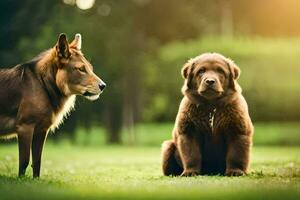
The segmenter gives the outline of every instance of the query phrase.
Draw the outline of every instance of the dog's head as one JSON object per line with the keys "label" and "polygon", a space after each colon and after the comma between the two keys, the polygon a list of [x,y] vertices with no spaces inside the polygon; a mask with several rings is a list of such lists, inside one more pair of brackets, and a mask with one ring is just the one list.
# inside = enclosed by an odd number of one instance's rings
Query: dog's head
{"label": "dog's head", "polygon": [[218,53],[206,53],[189,60],[183,67],[182,70],[182,76],[184,77],[185,81],[184,85],[182,89],[182,93],[190,97],[194,100],[199,101],[199,99],[214,100],[231,93],[235,91],[240,91],[240,87],[237,83],[237,80],[240,74],[240,70],[236,64],[231,60]]}
{"label": "dog's head", "polygon": [[71,95],[81,95],[85,97],[90,100],[96,100],[102,92],[107,85],[93,72],[93,67],[90,62],[86,59],[81,51],[81,47],[82,41],[80,34],[76,34],[74,40],[70,43],[68,43],[67,38],[65,34],[60,34],[58,41],[54,48],[55,56],[58,64],[58,68],[56,74],[56,83],[61,92],[66,96]]}

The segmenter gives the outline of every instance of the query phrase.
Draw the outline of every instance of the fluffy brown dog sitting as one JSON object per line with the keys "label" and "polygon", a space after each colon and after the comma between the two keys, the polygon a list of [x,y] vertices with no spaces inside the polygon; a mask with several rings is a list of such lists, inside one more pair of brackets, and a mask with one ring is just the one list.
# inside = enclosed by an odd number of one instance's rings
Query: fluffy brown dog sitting
{"label": "fluffy brown dog sitting", "polygon": [[230,176],[239,176],[247,173],[250,157],[250,153],[252,144],[253,126],[249,116],[247,103],[241,93],[241,89],[237,82],[241,70],[235,65],[233,61],[217,53],[206,53],[188,61],[183,67],[182,74],[185,80],[182,90],[184,97],[181,101],[173,132],[173,139],[164,142],[162,154],[163,160],[162,166],[164,175],[172,175],[191,176],[203,174],[220,174]]}

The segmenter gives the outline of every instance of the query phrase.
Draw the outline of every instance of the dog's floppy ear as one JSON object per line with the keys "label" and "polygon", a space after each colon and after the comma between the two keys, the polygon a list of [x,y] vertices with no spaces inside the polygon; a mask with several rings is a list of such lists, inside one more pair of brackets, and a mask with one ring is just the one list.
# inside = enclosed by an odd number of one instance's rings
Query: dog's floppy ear
{"label": "dog's floppy ear", "polygon": [[69,50],[69,46],[66,35],[63,33],[62,32],[59,36],[59,38],[55,48],[56,48],[57,56],[60,58],[69,58],[71,54]]}
{"label": "dog's floppy ear", "polygon": [[184,79],[186,79],[188,75],[188,71],[190,66],[190,63],[186,63],[186,65],[185,63],[181,70],[181,74]]}
{"label": "dog's floppy ear", "polygon": [[82,44],[82,38],[81,34],[77,33],[75,36],[74,40],[70,43],[70,47],[73,47],[77,49],[77,50],[81,50]]}
{"label": "dog's floppy ear", "polygon": [[192,79],[193,77],[192,72],[194,68],[194,63],[188,62],[185,64],[184,65],[181,71],[181,73],[183,78],[186,79],[186,83],[187,89],[190,89],[192,86]]}
{"label": "dog's floppy ear", "polygon": [[230,59],[229,64],[231,69],[230,69],[231,71],[232,77],[235,81],[236,80],[239,78],[241,72],[239,67],[231,60]]}
{"label": "dog's floppy ear", "polygon": [[231,87],[235,90],[237,91],[241,89],[238,88],[240,88],[237,82],[237,80],[239,77],[241,72],[240,69],[231,59],[228,58],[224,61],[227,63],[230,73],[230,87]]}
{"label": "dog's floppy ear", "polygon": [[190,74],[193,70],[194,66],[194,63],[188,62],[187,63],[186,62],[182,68],[181,73],[183,78],[186,79],[187,79]]}

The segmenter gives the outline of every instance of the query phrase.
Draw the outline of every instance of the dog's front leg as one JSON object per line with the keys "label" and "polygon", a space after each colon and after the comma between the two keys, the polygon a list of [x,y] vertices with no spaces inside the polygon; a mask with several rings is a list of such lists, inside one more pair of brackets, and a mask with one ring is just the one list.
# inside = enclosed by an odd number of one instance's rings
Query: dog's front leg
{"label": "dog's front leg", "polygon": [[227,176],[239,176],[243,175],[247,173],[250,157],[251,144],[251,140],[250,136],[246,135],[233,135],[235,136],[230,136],[227,141],[227,145],[226,166],[226,172],[225,172]]}
{"label": "dog's front leg", "polygon": [[40,170],[42,153],[43,147],[46,139],[47,133],[47,129],[42,129],[40,130],[35,130],[34,133],[32,143],[32,163],[33,173],[33,177],[36,178],[40,176]]}
{"label": "dog's front leg", "polygon": [[196,138],[191,135],[187,135],[186,133],[180,133],[178,136],[178,148],[179,152],[182,162],[184,170],[181,176],[192,176],[199,175],[201,170],[201,155],[200,150],[199,143],[196,139]]}
{"label": "dog's front leg", "polygon": [[32,138],[34,127],[34,125],[30,124],[22,124],[17,126],[18,143],[19,151],[19,177],[24,176],[26,171],[26,169],[29,163],[30,157],[30,153]]}

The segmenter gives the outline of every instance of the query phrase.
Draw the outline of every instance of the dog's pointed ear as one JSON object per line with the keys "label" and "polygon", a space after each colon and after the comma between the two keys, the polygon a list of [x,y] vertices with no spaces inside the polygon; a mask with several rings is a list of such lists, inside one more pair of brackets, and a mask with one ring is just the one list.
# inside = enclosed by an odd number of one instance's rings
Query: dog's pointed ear
{"label": "dog's pointed ear", "polygon": [[59,38],[57,43],[55,47],[56,48],[57,56],[60,58],[69,58],[71,54],[69,50],[69,46],[66,35],[63,33],[62,32],[59,36]]}
{"label": "dog's pointed ear", "polygon": [[226,62],[229,68],[230,74],[230,85],[234,90],[238,91],[240,87],[238,85],[237,81],[241,73],[241,72],[240,68],[230,59],[228,58],[227,57]]}
{"label": "dog's pointed ear", "polygon": [[77,49],[77,50],[81,50],[82,44],[82,38],[81,34],[77,33],[75,36],[74,40],[70,43],[70,47],[73,47]]}

